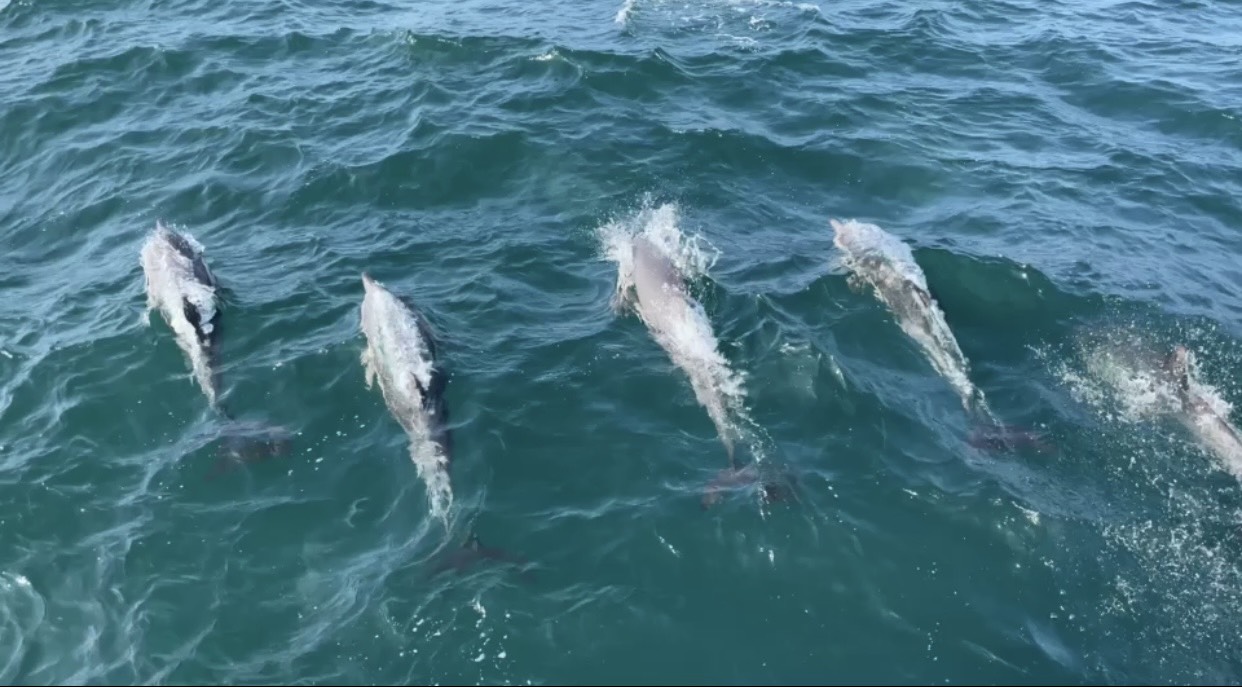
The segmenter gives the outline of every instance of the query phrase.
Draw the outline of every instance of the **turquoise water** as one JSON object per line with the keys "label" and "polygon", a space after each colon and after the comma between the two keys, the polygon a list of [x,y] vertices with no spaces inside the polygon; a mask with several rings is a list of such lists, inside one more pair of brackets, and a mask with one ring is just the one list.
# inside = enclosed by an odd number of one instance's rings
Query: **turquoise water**
{"label": "turquoise water", "polygon": [[[1144,413],[1144,389],[1109,358],[1186,343],[1198,354],[1201,381],[1238,403],[1242,356],[1242,13],[1230,2],[786,2],[770,0],[204,2],[0,0],[0,681],[10,684],[123,683],[948,683],[1234,683],[1242,678],[1242,486],[1174,422]],[[725,464],[724,450],[688,383],[636,316],[609,307],[619,270],[606,251],[609,229],[635,229],[666,205],[704,266],[691,283],[743,392],[755,439],[740,452],[798,475],[798,499],[766,505],[744,490],[703,511],[701,490]],[[439,332],[454,432],[453,509],[447,528],[433,518],[401,429],[363,378],[359,324],[363,269],[420,306]],[[160,316],[147,323],[138,249],[159,218],[196,236],[223,287],[222,388],[237,415],[296,431],[288,455],[216,474],[215,418]],[[1004,422],[1043,430],[1055,451],[1008,453],[973,449],[962,404],[871,293],[852,290],[834,260],[830,216],[870,220],[910,243],[983,392]],[[471,533],[529,565],[499,565],[454,554]]]}

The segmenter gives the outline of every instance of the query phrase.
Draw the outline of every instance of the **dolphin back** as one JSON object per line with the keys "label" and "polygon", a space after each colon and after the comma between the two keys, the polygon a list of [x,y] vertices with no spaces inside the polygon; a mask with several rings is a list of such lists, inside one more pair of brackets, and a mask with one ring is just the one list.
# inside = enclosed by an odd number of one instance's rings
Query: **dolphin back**
{"label": "dolphin back", "polygon": [[444,396],[447,378],[435,356],[435,347],[428,324],[416,310],[368,275],[363,273],[364,292],[360,325],[367,342],[362,358],[368,386],[377,379],[387,408],[410,438],[410,457],[427,487],[434,517],[444,517],[453,497],[448,470],[453,441],[448,426],[448,411]]}
{"label": "dolphin back", "polygon": [[882,263],[895,272],[903,279],[927,292],[929,288],[923,271],[916,261],[909,245],[899,238],[876,225],[851,219],[843,220],[830,220],[834,233],[834,244],[845,253],[846,259],[854,269],[871,271],[866,263]]}
{"label": "dolphin back", "polygon": [[158,310],[173,331],[179,345],[186,354],[197,381],[213,406],[217,401],[214,361],[218,336],[217,283],[205,261],[203,247],[191,236],[169,228],[160,221],[143,244],[140,255],[148,299],[148,311]]}
{"label": "dolphin back", "polygon": [[640,301],[651,305],[672,300],[681,300],[686,298],[683,278],[673,261],[648,239],[642,236],[636,236],[633,240],[632,276]]}

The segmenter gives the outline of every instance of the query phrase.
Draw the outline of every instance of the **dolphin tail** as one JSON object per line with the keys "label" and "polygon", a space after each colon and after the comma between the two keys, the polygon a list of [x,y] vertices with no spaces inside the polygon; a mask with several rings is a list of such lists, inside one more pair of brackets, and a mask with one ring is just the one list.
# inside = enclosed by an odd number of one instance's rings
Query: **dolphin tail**
{"label": "dolphin tail", "polygon": [[1041,454],[1053,453],[1057,448],[1044,434],[1027,427],[990,423],[977,423],[968,440],[969,445],[979,449],[995,453],[1003,452],[1034,451]]}
{"label": "dolphin tail", "polygon": [[220,410],[227,423],[220,433],[221,442],[217,450],[217,460],[214,468],[208,479],[213,479],[229,473],[242,464],[266,460],[287,454],[290,448],[291,434],[286,427],[267,423],[240,421],[233,418],[228,411]]}
{"label": "dolphin tail", "polygon": [[[529,563],[524,557],[513,554],[505,550],[485,546],[476,532],[472,529],[467,536],[466,540],[456,552],[449,554],[449,558],[446,563],[442,563],[436,567],[436,572],[440,572],[450,567],[460,573],[468,567],[483,562],[489,561],[515,567],[524,567]],[[533,581],[533,575],[528,571],[522,570],[518,576],[528,582]]]}
{"label": "dolphin tail", "polygon": [[740,468],[733,467],[720,471],[712,481],[704,488],[701,500],[701,509],[707,510],[719,503],[723,496],[723,492],[750,487],[757,487],[760,497],[764,504],[790,499],[797,501],[801,500],[797,490],[798,481],[796,475],[787,469],[780,469],[775,472],[761,469],[758,465],[752,463]]}

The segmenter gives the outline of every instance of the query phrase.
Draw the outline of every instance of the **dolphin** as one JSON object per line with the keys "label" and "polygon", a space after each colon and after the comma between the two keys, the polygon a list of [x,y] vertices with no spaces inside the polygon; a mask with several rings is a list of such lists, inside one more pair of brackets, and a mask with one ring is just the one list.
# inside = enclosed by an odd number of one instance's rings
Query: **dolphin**
{"label": "dolphin", "polygon": [[683,275],[669,257],[644,235],[632,237],[628,264],[623,260],[618,282],[618,305],[632,305],[657,342],[687,376],[698,401],[706,410],[726,451],[728,466],[707,487],[702,503],[705,509],[719,502],[720,492],[727,488],[760,482],[765,499],[777,500],[787,493],[779,484],[759,475],[753,465],[739,467],[735,455],[735,430],[729,420],[730,392],[736,383],[725,359],[711,343],[716,340],[703,307],[689,293]]}
{"label": "dolphin", "polygon": [[701,509],[706,510],[718,504],[725,492],[758,486],[761,502],[766,505],[792,498],[796,500],[798,496],[796,489],[798,479],[790,472],[783,470],[781,474],[771,475],[763,474],[757,463],[751,463],[741,467],[735,467],[721,472],[710,482],[701,499]]}
{"label": "dolphin", "polygon": [[146,324],[150,323],[152,313],[158,310],[173,332],[177,343],[188,359],[193,376],[212,408],[230,423],[221,452],[221,460],[245,461],[267,458],[285,453],[288,447],[288,433],[281,427],[238,423],[220,400],[217,364],[220,336],[219,284],[206,262],[204,247],[191,235],[170,228],[158,220],[155,228],[144,241],[140,254],[147,296]]}
{"label": "dolphin", "polygon": [[891,311],[901,329],[920,346],[925,356],[932,365],[954,388],[968,411],[978,409],[986,411],[986,404],[981,393],[970,380],[968,363],[930,291],[925,275],[916,262],[909,246],[876,225],[849,220],[843,222],[833,219],[830,223],[835,232],[834,243],[845,255],[845,264],[852,272],[852,285],[867,284],[873,288],[876,295]]}
{"label": "dolphin", "polygon": [[633,299],[623,292],[621,302],[634,304],[637,313],[657,342],[688,377],[699,403],[705,407],[725,448],[730,466],[735,465],[734,431],[729,423],[726,388],[730,383],[726,361],[715,348],[702,343],[716,341],[708,319],[700,304],[689,294],[682,275],[670,259],[646,237],[640,235],[633,238],[631,248],[630,274],[621,276],[623,287],[632,285]]}
{"label": "dolphin", "polygon": [[[511,554],[503,550],[483,545],[477,534],[471,533],[464,545],[446,554],[433,564],[429,574],[434,577],[450,570],[457,574],[461,574],[470,567],[488,562],[523,568],[530,564],[525,558]],[[533,575],[524,569],[519,575],[524,581],[530,582],[534,580]]]}
{"label": "dolphin", "polygon": [[219,318],[217,291],[218,283],[205,261],[203,246],[190,235],[170,229],[161,221],[157,221],[155,229],[147,238],[141,250],[141,262],[144,273],[147,298],[147,323],[153,311],[158,310],[173,331],[178,345],[188,358],[194,376],[213,409],[218,407],[217,377],[214,366],[219,340],[217,329]]}
{"label": "dolphin", "polygon": [[856,221],[831,219],[830,224],[834,231],[834,244],[842,253],[844,266],[851,271],[850,286],[857,289],[864,285],[871,286],[877,298],[887,306],[903,332],[917,344],[933,367],[954,389],[967,412],[974,414],[988,426],[986,430],[976,431],[969,442],[978,447],[1015,448],[1019,446],[1031,446],[1043,451],[1049,446],[1028,430],[1001,426],[990,409],[983,393],[970,379],[970,366],[933,295],[925,275],[907,244],[874,224]]}
{"label": "dolphin", "polygon": [[1162,366],[1173,388],[1177,405],[1175,414],[1177,418],[1196,439],[1218,458],[1227,469],[1238,478],[1242,480],[1242,433],[1218,410],[1204,390],[1192,377],[1193,355],[1184,345],[1177,345],[1166,358]]}
{"label": "dolphin", "polygon": [[436,343],[426,319],[410,302],[396,296],[366,272],[361,275],[364,289],[360,325],[367,342],[361,357],[368,389],[377,380],[387,408],[409,437],[411,458],[427,486],[433,515],[444,518],[453,499],[449,475],[452,447],[448,410],[444,396],[447,376],[436,354]]}

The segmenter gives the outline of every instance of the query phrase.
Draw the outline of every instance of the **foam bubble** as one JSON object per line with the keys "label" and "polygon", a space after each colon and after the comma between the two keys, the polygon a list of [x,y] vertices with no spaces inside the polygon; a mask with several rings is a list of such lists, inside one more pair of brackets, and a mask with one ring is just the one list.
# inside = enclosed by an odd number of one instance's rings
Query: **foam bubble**
{"label": "foam bubble", "polygon": [[[614,17],[614,22],[623,27],[627,26],[630,16],[634,9],[637,0],[625,0],[623,4]],[[0,2],[7,2],[7,0],[0,0]]]}

